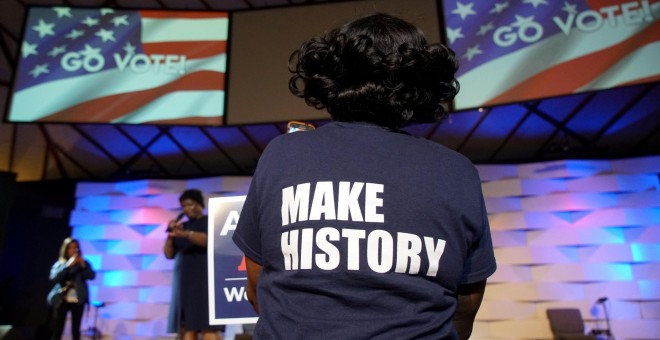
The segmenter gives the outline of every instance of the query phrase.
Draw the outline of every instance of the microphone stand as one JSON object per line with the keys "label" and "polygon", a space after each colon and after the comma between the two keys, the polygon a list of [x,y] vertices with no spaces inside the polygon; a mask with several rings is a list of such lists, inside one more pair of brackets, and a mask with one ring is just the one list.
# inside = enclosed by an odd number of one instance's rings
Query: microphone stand
{"label": "microphone stand", "polygon": [[613,338],[611,330],[610,322],[607,307],[605,301],[602,304],[605,316],[606,325],[607,329],[606,328],[605,333],[606,335],[608,340]]}
{"label": "microphone stand", "polygon": [[594,329],[590,330],[592,335],[597,335],[601,333],[600,326],[600,319],[599,315],[598,304],[594,303],[591,308],[591,315],[595,317],[595,321],[596,325]]}
{"label": "microphone stand", "polygon": [[609,299],[606,297],[600,297],[595,303],[595,305],[602,305],[605,316],[606,329],[600,329],[599,323],[599,317],[596,318],[596,329],[592,330],[592,334],[597,336],[600,340],[601,337],[598,335],[605,335],[607,340],[615,339],[612,335],[611,327],[607,308],[606,303]]}
{"label": "microphone stand", "polygon": [[94,340],[97,339],[102,339],[103,337],[102,333],[98,327],[98,320],[99,308],[104,307],[106,303],[99,301],[94,301],[90,304],[93,305],[95,310],[94,325],[93,327],[89,327],[86,332],[89,337]]}

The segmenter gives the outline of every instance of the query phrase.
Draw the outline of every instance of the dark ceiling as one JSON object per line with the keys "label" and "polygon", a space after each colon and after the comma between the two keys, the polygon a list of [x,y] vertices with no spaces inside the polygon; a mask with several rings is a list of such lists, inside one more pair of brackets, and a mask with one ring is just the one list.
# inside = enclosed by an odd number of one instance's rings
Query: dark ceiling
{"label": "dark ceiling", "polygon": [[[107,180],[153,178],[184,178],[229,175],[251,175],[262,152],[270,140],[286,131],[286,121],[267,124],[219,127],[62,124],[0,124],[0,170],[18,173],[18,180],[79,179],[89,180]],[[437,142],[464,154],[477,164],[520,163],[562,159],[608,159],[660,154],[660,87],[657,82],[608,90],[453,113],[444,123],[411,126],[406,129],[411,134]],[[332,1],[254,0],[111,0],[104,1],[59,0],[3,0],[0,15],[0,72],[1,98],[5,106],[17,55],[24,14],[30,5],[44,5],[127,8],[218,10],[244,10]],[[313,121],[316,126],[328,121]]]}

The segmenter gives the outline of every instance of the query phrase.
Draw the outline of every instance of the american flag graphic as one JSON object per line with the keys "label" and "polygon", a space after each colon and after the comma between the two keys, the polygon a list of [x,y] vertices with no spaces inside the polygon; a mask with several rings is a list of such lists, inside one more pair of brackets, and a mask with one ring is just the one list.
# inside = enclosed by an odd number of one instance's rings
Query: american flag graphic
{"label": "american flag graphic", "polygon": [[621,1],[605,0],[501,0],[493,1],[447,0],[443,2],[448,44],[456,52],[461,64],[458,74],[461,90],[455,101],[455,109],[473,108],[628,85],[660,80],[660,0]]}
{"label": "american flag graphic", "polygon": [[14,90],[8,120],[18,122],[80,122],[138,124],[143,123],[166,124],[221,125],[224,112],[227,38],[229,26],[227,12],[208,12],[94,9],[85,9],[62,7],[45,8],[37,7],[29,10],[14,83]]}

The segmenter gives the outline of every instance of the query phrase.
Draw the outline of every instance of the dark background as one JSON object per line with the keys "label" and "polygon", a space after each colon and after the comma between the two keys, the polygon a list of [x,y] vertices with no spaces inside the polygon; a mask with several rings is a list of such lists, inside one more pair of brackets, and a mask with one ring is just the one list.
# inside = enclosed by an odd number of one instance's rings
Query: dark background
{"label": "dark background", "polygon": [[47,304],[46,297],[52,286],[48,278],[51,266],[58,259],[61,242],[72,233],[68,224],[70,213],[75,203],[75,183],[71,181],[33,182],[14,182],[15,174],[0,172],[0,325],[13,325],[13,330],[6,338],[48,339],[49,333],[48,321],[50,309]]}

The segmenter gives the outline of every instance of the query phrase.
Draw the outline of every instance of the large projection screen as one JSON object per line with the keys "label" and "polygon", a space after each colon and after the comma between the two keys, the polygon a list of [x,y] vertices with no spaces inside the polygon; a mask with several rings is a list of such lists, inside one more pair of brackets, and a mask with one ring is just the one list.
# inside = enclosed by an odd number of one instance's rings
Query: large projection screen
{"label": "large projection screen", "polygon": [[328,119],[329,115],[324,111],[319,111],[306,105],[302,99],[293,96],[288,89],[288,81],[291,75],[288,71],[288,60],[290,55],[304,41],[315,35],[319,35],[345,22],[373,12],[384,12],[404,18],[419,27],[426,35],[428,40],[435,43],[440,42],[440,31],[436,2],[432,0],[378,0],[374,1],[353,1],[262,10],[254,10],[232,13],[231,51],[229,64],[228,98],[226,120],[228,125],[249,124],[303,120]]}
{"label": "large projection screen", "polygon": [[522,1],[477,1],[443,0],[448,43],[460,59],[461,65],[457,77],[461,85],[461,91],[455,99],[455,108],[460,110],[610,88],[660,80],[660,0],[583,0],[561,1],[530,0]]}
{"label": "large projection screen", "polygon": [[225,81],[229,16],[228,12],[196,11],[118,10],[104,8],[31,7],[26,18],[20,56],[15,73],[7,119],[11,122],[40,122],[205,125],[222,125],[225,106]]}

